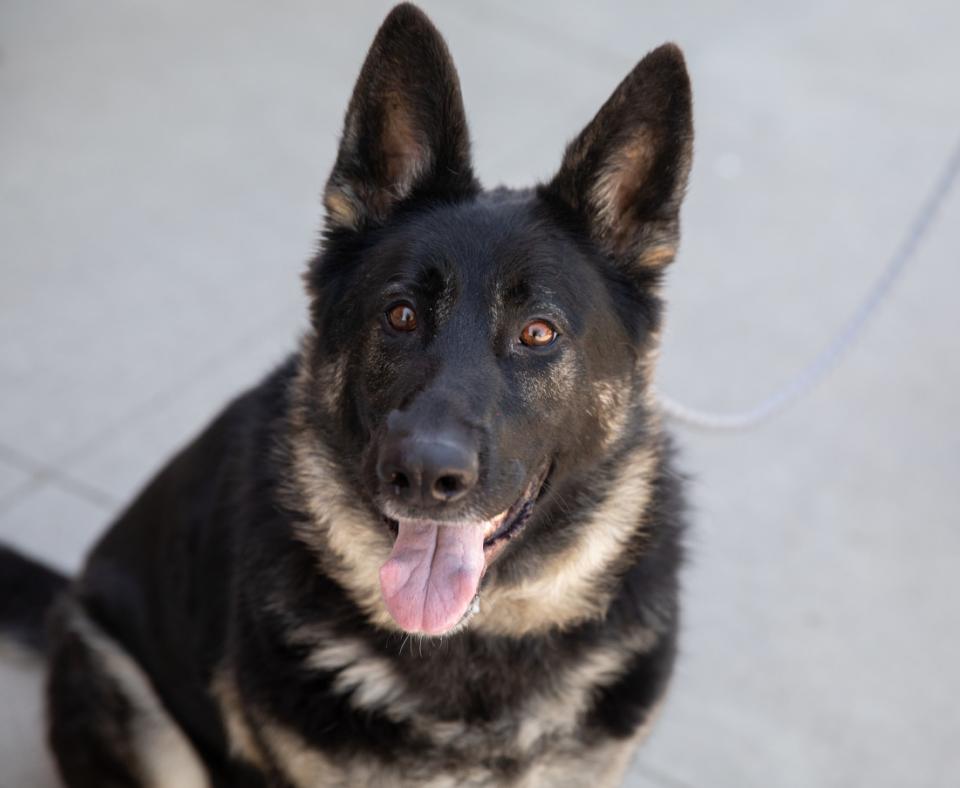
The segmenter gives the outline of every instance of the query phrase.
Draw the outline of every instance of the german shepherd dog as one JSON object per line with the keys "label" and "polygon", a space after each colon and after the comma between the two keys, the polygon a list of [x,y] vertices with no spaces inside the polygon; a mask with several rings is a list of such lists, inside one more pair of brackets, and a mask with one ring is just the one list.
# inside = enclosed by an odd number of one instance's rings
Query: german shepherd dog
{"label": "german shepherd dog", "polygon": [[474,175],[458,78],[442,37],[418,8],[401,4],[390,13],[373,41],[348,108],[337,158],[326,188],[323,246],[308,268],[311,326],[298,352],[254,389],[242,395],[163,469],[98,542],[79,577],[70,582],[6,549],[0,559],[2,627],[46,654],[49,739],[66,785],[106,786],[616,785],[664,696],[676,648],[683,512],[680,486],[651,386],[661,324],[661,278],[677,247],[679,210],[692,156],[691,94],[682,52],[668,43],[644,57],[567,149],[555,177],[529,190],[483,190]]}

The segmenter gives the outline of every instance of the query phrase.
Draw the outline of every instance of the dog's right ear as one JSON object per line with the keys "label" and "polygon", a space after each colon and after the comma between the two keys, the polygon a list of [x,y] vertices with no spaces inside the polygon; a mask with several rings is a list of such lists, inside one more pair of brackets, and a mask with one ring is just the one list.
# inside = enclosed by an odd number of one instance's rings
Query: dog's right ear
{"label": "dog's right ear", "polygon": [[383,222],[402,201],[418,196],[457,200],[476,193],[478,189],[470,163],[469,138],[458,77],[444,40],[426,16],[415,6],[405,3],[392,9],[378,32],[366,58],[348,108],[336,163],[326,186],[324,198],[328,230],[355,230]]}

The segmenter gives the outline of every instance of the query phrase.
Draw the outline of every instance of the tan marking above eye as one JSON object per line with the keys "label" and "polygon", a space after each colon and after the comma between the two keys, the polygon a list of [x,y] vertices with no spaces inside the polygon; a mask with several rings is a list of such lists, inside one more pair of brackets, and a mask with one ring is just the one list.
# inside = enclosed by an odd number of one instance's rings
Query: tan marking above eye
{"label": "tan marking above eye", "polygon": [[409,332],[415,330],[417,326],[416,312],[410,304],[406,303],[399,303],[389,309],[387,313],[387,318],[391,326],[398,331]]}
{"label": "tan marking above eye", "polygon": [[556,329],[550,324],[543,320],[535,320],[528,323],[523,329],[520,336],[520,341],[525,345],[533,347],[542,347],[551,344],[555,339],[557,335]]}

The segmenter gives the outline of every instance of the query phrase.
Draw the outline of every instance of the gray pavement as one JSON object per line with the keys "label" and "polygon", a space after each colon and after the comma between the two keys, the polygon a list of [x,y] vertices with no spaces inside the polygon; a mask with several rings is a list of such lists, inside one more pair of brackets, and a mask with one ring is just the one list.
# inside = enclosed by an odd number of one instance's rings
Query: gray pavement
{"label": "gray pavement", "polygon": [[[322,188],[353,79],[388,3],[174,1],[146,3],[9,0],[0,8],[0,536],[68,569],[135,490],[235,392],[252,383],[291,349],[304,323],[305,301],[298,276],[316,241]],[[952,196],[909,271],[861,341],[829,380],[783,417],[747,433],[705,434],[678,428],[695,504],[682,659],[664,718],[630,772],[633,787],[946,787],[960,784],[960,590],[957,579],[960,450],[958,321],[960,192]],[[960,6],[942,3],[611,3],[493,2],[423,3],[446,36],[459,66],[481,175],[487,183],[523,184],[550,174],[570,138],[646,50],[672,39],[686,50],[695,89],[698,151],[686,210],[684,246],[669,283],[671,307],[659,381],[664,390],[690,404],[719,409],[747,405],[784,382],[829,340],[871,282],[960,134]],[[37,674],[8,659],[0,670],[0,788],[54,784],[41,744]]]}

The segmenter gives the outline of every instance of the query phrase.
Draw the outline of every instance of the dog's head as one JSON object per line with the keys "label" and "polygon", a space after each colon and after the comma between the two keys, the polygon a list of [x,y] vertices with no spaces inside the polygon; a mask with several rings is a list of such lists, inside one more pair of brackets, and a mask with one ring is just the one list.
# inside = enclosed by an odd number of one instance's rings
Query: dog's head
{"label": "dog's head", "polygon": [[[323,459],[324,470],[302,481],[325,489],[313,509],[326,525],[325,548],[343,563],[341,579],[369,611],[388,610],[394,624],[409,632],[448,633],[475,611],[480,585],[515,586],[551,569],[543,557],[586,549],[576,536],[578,512],[595,510],[649,442],[649,367],[656,346],[660,309],[657,288],[663,268],[673,258],[678,238],[678,214],[692,154],[691,92],[681,51],[668,44],[643,58],[568,149],[553,180],[529,191],[483,191],[472,171],[468,133],[457,75],[442,37],[418,9],[404,4],[389,14],[370,49],[348,109],[340,149],[324,198],[327,213],[323,248],[308,273],[314,333],[306,347],[301,384],[302,420],[317,445],[303,453]],[[322,474],[336,475],[336,496]]]}

